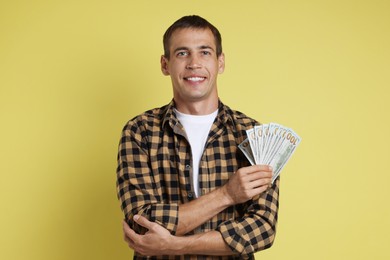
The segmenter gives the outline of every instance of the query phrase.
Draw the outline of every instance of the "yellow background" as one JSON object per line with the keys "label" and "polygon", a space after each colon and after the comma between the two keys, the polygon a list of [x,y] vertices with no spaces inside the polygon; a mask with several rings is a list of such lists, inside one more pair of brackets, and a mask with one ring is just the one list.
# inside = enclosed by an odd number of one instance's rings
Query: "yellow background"
{"label": "yellow background", "polygon": [[171,23],[183,15],[198,14],[206,18],[221,30],[226,58],[226,69],[219,81],[219,92],[224,103],[265,123],[276,122],[293,128],[304,140],[282,173],[279,224],[274,247],[256,255],[258,259],[389,259],[390,213],[389,204],[390,90],[390,1],[384,0],[301,0],[225,1],[94,1],[90,0],[48,1],[0,1],[0,180],[0,259],[130,259],[132,254],[122,240],[121,221],[122,216],[116,196],[115,185],[116,151],[121,129],[127,120],[147,109],[168,103],[172,96],[170,78],[162,76],[159,66],[162,34]]}

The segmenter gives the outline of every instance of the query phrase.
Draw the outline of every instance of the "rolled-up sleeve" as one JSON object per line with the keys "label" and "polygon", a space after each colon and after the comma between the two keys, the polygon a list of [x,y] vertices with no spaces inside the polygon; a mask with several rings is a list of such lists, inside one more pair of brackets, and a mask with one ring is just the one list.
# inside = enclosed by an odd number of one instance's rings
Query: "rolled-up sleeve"
{"label": "rolled-up sleeve", "polygon": [[153,173],[150,167],[148,148],[148,144],[145,136],[139,126],[134,122],[128,124],[123,130],[119,145],[118,154],[117,179],[117,194],[120,201],[122,210],[125,216],[127,222],[137,233],[146,233],[145,229],[137,225],[132,219],[135,214],[143,215],[151,221],[155,222],[163,226],[173,234],[176,232],[178,220],[178,204],[172,203],[163,203],[161,196],[158,191],[153,177]]}
{"label": "rolled-up sleeve", "polygon": [[272,246],[275,236],[278,212],[279,183],[280,181],[279,176],[272,186],[264,193],[257,198],[251,201],[242,217],[226,221],[220,224],[217,229],[222,235],[225,241],[233,251],[241,255],[242,258],[247,258],[258,251],[266,249]]}

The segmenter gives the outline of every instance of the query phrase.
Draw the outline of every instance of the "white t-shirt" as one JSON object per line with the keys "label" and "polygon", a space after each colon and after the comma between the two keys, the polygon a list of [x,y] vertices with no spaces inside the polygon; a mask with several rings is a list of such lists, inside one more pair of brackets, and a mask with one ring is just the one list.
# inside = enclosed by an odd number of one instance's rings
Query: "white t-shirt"
{"label": "white t-shirt", "polygon": [[199,197],[199,165],[201,157],[203,153],[206,141],[211,127],[218,113],[218,109],[211,114],[207,115],[196,115],[184,114],[174,109],[177,117],[183,126],[185,130],[191,147],[193,163],[193,172],[192,179],[194,187],[194,190],[196,197]]}

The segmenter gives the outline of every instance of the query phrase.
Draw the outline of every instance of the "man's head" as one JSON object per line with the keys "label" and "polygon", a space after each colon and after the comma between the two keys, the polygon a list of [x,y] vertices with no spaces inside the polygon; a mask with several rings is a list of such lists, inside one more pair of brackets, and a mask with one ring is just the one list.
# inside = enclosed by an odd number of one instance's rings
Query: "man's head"
{"label": "man's head", "polygon": [[199,16],[195,15],[185,16],[181,18],[172,24],[166,31],[163,37],[164,53],[164,57],[168,59],[170,58],[170,44],[171,38],[173,34],[176,30],[188,28],[193,29],[202,29],[204,30],[209,29],[214,36],[216,49],[216,53],[218,57],[222,54],[222,41],[221,36],[217,28],[210,23],[205,19]]}
{"label": "man's head", "polygon": [[[196,114],[212,112],[218,107],[217,78],[218,74],[223,73],[225,64],[221,46],[220,36],[217,30],[205,20],[197,16],[189,16],[180,19],[170,27],[164,37],[166,40],[166,53],[161,56],[161,69],[164,75],[171,77],[176,108],[180,111],[186,113],[190,112]],[[194,104],[198,104],[202,111],[190,111],[189,107],[194,108]]]}

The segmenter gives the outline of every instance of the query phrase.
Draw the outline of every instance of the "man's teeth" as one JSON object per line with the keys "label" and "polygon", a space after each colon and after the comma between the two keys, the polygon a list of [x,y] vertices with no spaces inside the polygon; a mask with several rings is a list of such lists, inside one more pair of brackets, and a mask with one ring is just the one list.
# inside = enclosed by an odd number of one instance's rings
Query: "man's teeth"
{"label": "man's teeth", "polygon": [[193,81],[200,81],[204,80],[204,77],[189,77],[185,79],[188,79],[186,80]]}

